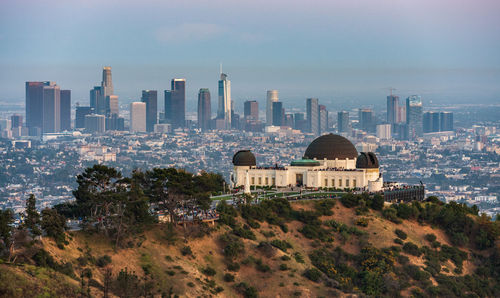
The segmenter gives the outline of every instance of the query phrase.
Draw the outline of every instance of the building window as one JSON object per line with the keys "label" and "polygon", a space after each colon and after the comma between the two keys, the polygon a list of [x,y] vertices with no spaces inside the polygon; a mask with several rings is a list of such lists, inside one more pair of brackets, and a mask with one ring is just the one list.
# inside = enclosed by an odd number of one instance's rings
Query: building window
{"label": "building window", "polygon": [[332,179],[331,181],[332,187],[335,187],[335,179]]}
{"label": "building window", "polygon": [[272,185],[276,185],[275,179],[273,176],[272,181]]}
{"label": "building window", "polygon": [[346,187],[347,187],[351,186],[349,185],[350,183],[349,179],[346,179]]}
{"label": "building window", "polygon": [[325,184],[324,182],[325,185],[323,186],[328,187],[328,179],[326,179],[324,180]]}
{"label": "building window", "polygon": [[339,187],[342,187],[342,179],[339,179]]}
{"label": "building window", "polygon": [[356,183],[356,179],[353,179],[353,187],[356,188],[357,187]]}
{"label": "building window", "polygon": [[261,185],[262,183],[262,178],[260,177],[258,177],[258,185]]}
{"label": "building window", "polygon": [[265,177],[265,185],[268,185],[269,183],[269,181],[268,177]]}
{"label": "building window", "polygon": [[255,177],[252,177],[251,180],[251,184],[254,185],[255,183]]}

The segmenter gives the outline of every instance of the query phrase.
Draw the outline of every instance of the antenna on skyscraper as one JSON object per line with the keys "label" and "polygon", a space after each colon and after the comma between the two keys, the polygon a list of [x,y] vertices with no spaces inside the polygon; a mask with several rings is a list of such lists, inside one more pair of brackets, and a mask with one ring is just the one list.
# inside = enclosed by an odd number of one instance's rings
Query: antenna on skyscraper
{"label": "antenna on skyscraper", "polygon": [[394,95],[393,94],[392,92],[395,90],[398,90],[392,87],[389,87],[390,92],[390,96]]}
{"label": "antenna on skyscraper", "polygon": [[222,63],[220,63],[220,74],[222,74]]}

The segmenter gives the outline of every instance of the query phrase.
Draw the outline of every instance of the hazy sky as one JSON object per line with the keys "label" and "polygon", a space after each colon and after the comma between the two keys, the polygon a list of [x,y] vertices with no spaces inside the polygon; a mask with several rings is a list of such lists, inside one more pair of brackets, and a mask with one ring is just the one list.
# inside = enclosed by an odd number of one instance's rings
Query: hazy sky
{"label": "hazy sky", "polygon": [[384,104],[384,97],[392,85],[402,97],[415,93],[422,94],[424,101],[443,102],[460,101],[500,102],[500,1],[494,0],[384,0],[308,1],[286,0],[209,0],[205,1],[129,0],[0,0],[0,101],[14,100],[24,103],[24,82],[30,80],[53,80],[63,88],[73,89],[73,101],[88,102],[88,90],[101,81],[101,66],[112,65],[115,91],[123,102],[139,99],[141,89],[158,89],[161,93],[170,86],[170,78],[186,77],[188,86],[188,100],[194,103],[199,88],[208,87],[212,94],[212,102],[215,109],[219,62],[232,80],[233,97],[240,110],[245,99],[257,99],[263,103],[266,89],[278,89],[286,106],[301,105],[306,97],[317,97],[332,108],[342,103],[361,104],[366,106]]}

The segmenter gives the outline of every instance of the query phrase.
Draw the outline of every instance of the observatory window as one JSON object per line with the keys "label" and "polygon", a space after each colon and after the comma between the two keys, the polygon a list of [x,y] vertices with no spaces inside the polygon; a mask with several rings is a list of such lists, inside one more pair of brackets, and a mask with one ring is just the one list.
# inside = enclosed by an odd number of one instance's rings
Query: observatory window
{"label": "observatory window", "polygon": [[339,181],[339,187],[342,187],[342,179],[339,179],[338,183]]}
{"label": "observatory window", "polygon": [[324,182],[325,185],[323,186],[328,187],[328,179],[326,179],[324,180],[325,184]]}
{"label": "observatory window", "polygon": [[261,185],[262,183],[262,179],[260,176],[258,179],[258,185]]}
{"label": "observatory window", "polygon": [[349,185],[350,183],[349,179],[346,179],[346,187],[347,187],[351,186]]}
{"label": "observatory window", "polygon": [[251,180],[251,184],[254,185],[255,183],[255,177],[252,177]]}
{"label": "observatory window", "polygon": [[273,176],[272,181],[272,185],[276,185],[275,179]]}
{"label": "observatory window", "polygon": [[332,187],[335,187],[335,179],[332,179],[331,181]]}
{"label": "observatory window", "polygon": [[267,177],[265,177],[265,185],[268,185],[269,183],[269,178]]}
{"label": "observatory window", "polygon": [[356,186],[357,188],[356,179],[353,179],[353,185],[354,189]]}

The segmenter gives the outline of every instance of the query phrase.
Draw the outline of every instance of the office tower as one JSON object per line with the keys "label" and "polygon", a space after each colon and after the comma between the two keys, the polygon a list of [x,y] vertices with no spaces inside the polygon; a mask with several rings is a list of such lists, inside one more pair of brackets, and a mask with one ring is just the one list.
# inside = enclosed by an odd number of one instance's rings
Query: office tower
{"label": "office tower", "polygon": [[406,106],[404,105],[400,105],[398,109],[398,123],[402,123],[406,124]]}
{"label": "office tower", "polygon": [[272,117],[273,121],[272,125],[275,126],[282,126],[283,124],[283,107],[282,102],[276,101],[278,102],[272,102],[272,107],[273,115]]}
{"label": "office tower", "polygon": [[292,128],[294,127],[294,115],[292,114],[285,114],[284,121],[284,126],[286,126]]}
{"label": "office tower", "polygon": [[258,107],[258,102],[254,100],[252,101],[245,101],[244,106],[244,116],[246,120],[258,120],[259,116],[258,117],[259,112]]}
{"label": "office tower", "polygon": [[367,132],[375,132],[375,128],[376,123],[374,114],[372,110],[370,109],[360,109],[359,112],[359,119],[360,129]]}
{"label": "office tower", "polygon": [[388,123],[392,124],[400,122],[398,117],[399,111],[399,96],[392,95],[388,96],[387,97],[387,118],[386,118]]}
{"label": "office tower", "polygon": [[307,121],[305,118],[305,114],[300,112],[294,114],[294,124],[293,128],[304,132],[305,131],[307,130]]}
{"label": "office tower", "polygon": [[350,132],[349,113],[350,112],[345,111],[341,111],[337,113],[337,129],[338,133],[348,133]]}
{"label": "office tower", "polygon": [[407,135],[409,140],[413,140],[418,137],[422,136],[423,127],[422,126],[422,104],[421,97],[417,95],[412,95],[406,99],[406,122],[408,131]]}
{"label": "office tower", "polygon": [[12,124],[11,120],[7,119],[0,119],[0,131],[7,130],[9,130],[9,132],[12,128]]}
{"label": "office tower", "polygon": [[275,102],[279,101],[278,90],[268,90],[267,93],[266,115],[266,125],[269,126],[273,124],[273,102]]}
{"label": "office tower", "polygon": [[105,115],[108,117],[110,117],[113,115],[119,115],[119,111],[118,96],[116,95],[109,95],[107,96],[106,97],[106,111]]}
{"label": "office tower", "polygon": [[23,116],[19,114],[13,114],[11,117],[11,124],[12,128],[22,127],[23,125]]}
{"label": "office tower", "polygon": [[43,117],[44,101],[43,97],[44,93],[44,86],[54,86],[56,82],[43,81],[45,82],[26,82],[26,121],[26,125],[29,129],[29,133],[32,136],[37,136],[42,133],[43,125]]}
{"label": "office tower", "polygon": [[328,112],[325,105],[319,105],[318,117],[319,121],[318,125],[320,134],[321,134],[327,131],[328,129]]}
{"label": "office tower", "polygon": [[199,90],[198,99],[198,127],[203,131],[209,130],[211,126],[211,96],[208,88],[202,88]]}
{"label": "office tower", "polygon": [[71,129],[71,90],[61,90],[60,93],[60,130],[63,131],[70,131]]}
{"label": "office tower", "polygon": [[186,83],[185,79],[180,79],[174,78],[171,82],[171,90],[165,90],[165,119],[166,123],[170,123],[173,129],[181,127],[181,128],[185,127],[185,87]]}
{"label": "office tower", "polygon": [[146,126],[147,132],[154,132],[154,125],[158,123],[158,119],[157,98],[157,91],[155,90],[143,90],[142,93],[141,102],[147,103],[146,104]]}
{"label": "office tower", "polygon": [[93,108],[96,113],[101,109],[102,109],[102,113],[104,114],[105,110],[105,103],[100,99],[102,98],[101,94],[102,94],[101,90],[102,90],[101,86],[95,86],[94,88],[90,90],[90,107]]}
{"label": "office tower", "polygon": [[108,118],[107,116],[105,121],[106,123],[105,128],[106,126],[106,131],[124,131],[124,118],[119,116],[118,114],[113,114],[109,117]]}
{"label": "office tower", "polygon": [[240,128],[240,116],[239,114],[234,112],[234,110],[231,110],[231,129],[239,130]]}
{"label": "office tower", "polygon": [[378,138],[386,140],[391,139],[391,130],[392,124],[380,124],[376,126],[376,135]]}
{"label": "office tower", "polygon": [[102,80],[101,84],[102,98],[106,99],[108,95],[109,96],[114,94],[114,90],[112,82],[111,67],[107,66],[108,67],[103,67]]}
{"label": "office tower", "polygon": [[76,107],[75,120],[75,129],[80,128],[85,128],[85,116],[89,115],[94,113],[94,108],[87,106],[78,106]]}
{"label": "office tower", "polygon": [[423,132],[426,133],[435,132],[439,132],[440,130],[440,114],[437,112],[427,112],[423,114]]}
{"label": "office tower", "polygon": [[43,97],[42,120],[43,118],[42,127],[42,133],[54,133],[60,131],[60,87],[54,84],[49,86],[43,86]]}
{"label": "office tower", "polygon": [[105,124],[105,116],[103,115],[94,114],[90,114],[85,116],[84,120],[85,124],[85,131],[91,133],[101,133],[105,132],[106,129]]}
{"label": "office tower", "polygon": [[231,83],[228,79],[226,74],[222,73],[220,75],[220,79],[218,82],[218,106],[217,119],[224,119],[225,125],[225,129],[231,129],[231,113],[232,109],[231,104]]}
{"label": "office tower", "polygon": [[318,99],[316,98],[308,98],[306,101],[306,105],[308,128],[308,132],[312,133],[315,135],[319,135],[319,114],[318,116],[319,108]]}
{"label": "office tower", "polygon": [[451,112],[441,112],[440,115],[440,131],[452,131],[454,130],[453,121],[453,113]]}
{"label": "office tower", "polygon": [[130,132],[146,132],[146,103],[140,102],[132,102],[130,105]]}

